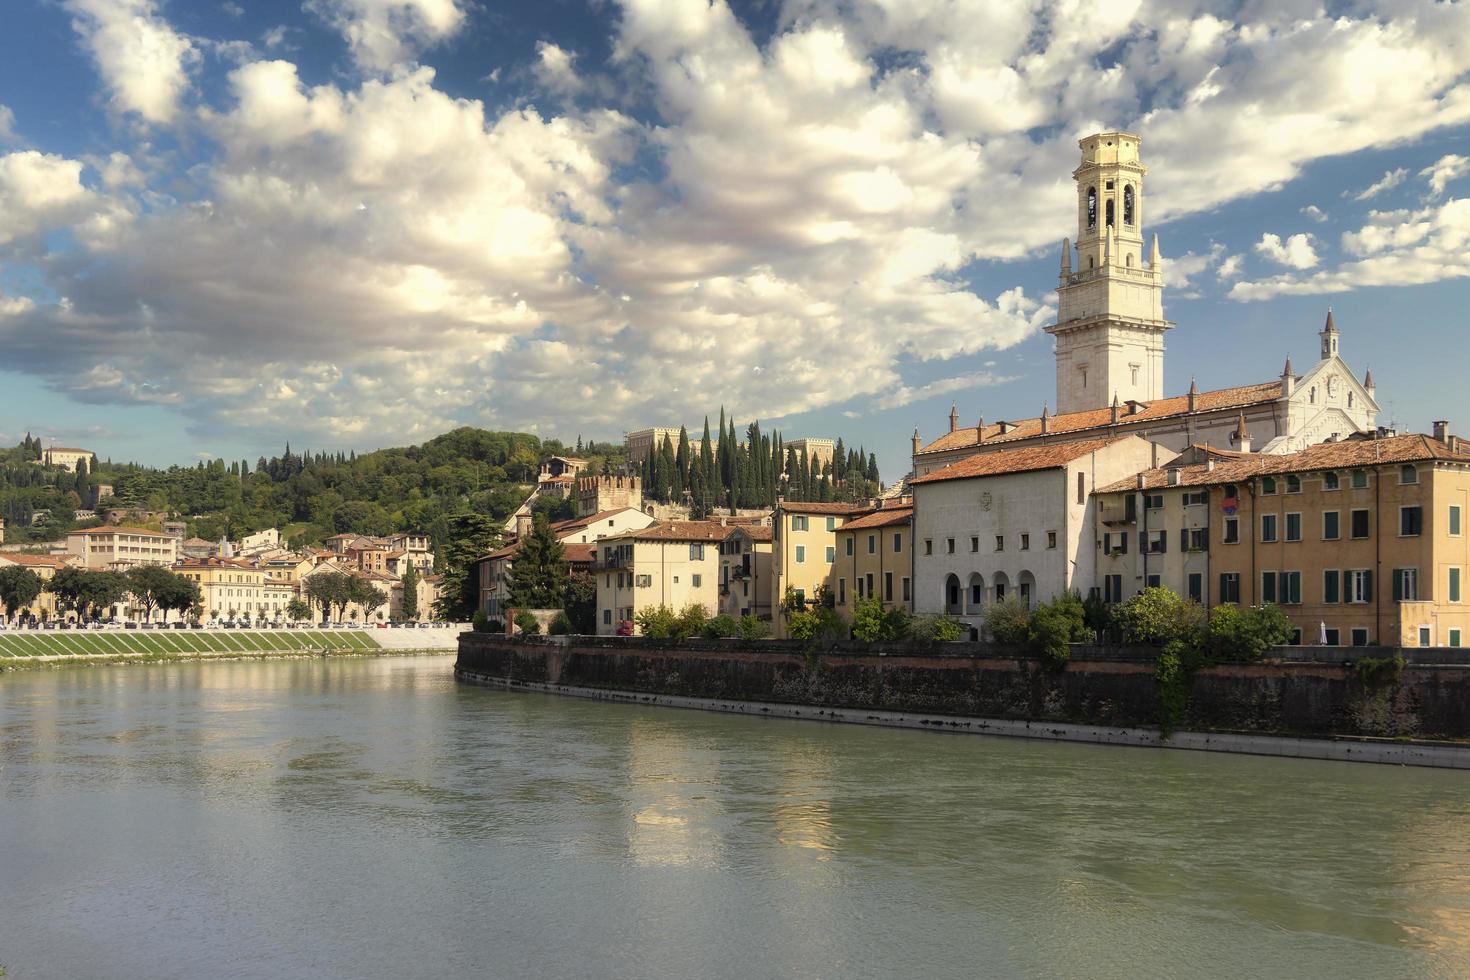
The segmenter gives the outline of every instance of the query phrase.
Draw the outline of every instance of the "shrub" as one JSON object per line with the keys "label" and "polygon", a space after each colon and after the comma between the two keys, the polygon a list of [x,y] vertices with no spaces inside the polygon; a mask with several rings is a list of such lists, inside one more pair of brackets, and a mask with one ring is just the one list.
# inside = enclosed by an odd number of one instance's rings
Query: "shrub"
{"label": "shrub", "polygon": [[551,623],[548,631],[550,635],[568,635],[573,632],[571,620],[564,611],[558,613]]}
{"label": "shrub", "polygon": [[737,635],[741,640],[748,641],[763,639],[769,636],[770,632],[769,624],[754,616],[746,615],[739,620],[737,628]]}
{"label": "shrub", "polygon": [[1245,661],[1258,660],[1271,648],[1289,641],[1294,631],[1293,624],[1283,611],[1275,604],[1244,608],[1231,604],[1218,606],[1210,616],[1208,627],[1209,647],[1210,653],[1219,659]]}
{"label": "shrub", "polygon": [[910,634],[914,641],[925,644],[958,641],[967,638],[967,630],[962,624],[955,620],[938,615],[917,617],[913,618]]}
{"label": "shrub", "polygon": [[1091,634],[1086,640],[1096,640],[1113,626],[1113,619],[1112,612],[1108,605],[1100,596],[1090,595],[1083,603],[1084,625]]}
{"label": "shrub", "polygon": [[849,634],[848,624],[842,615],[834,609],[822,604],[809,604],[805,611],[788,614],[788,632],[792,638],[812,643],[832,643],[846,638]]}
{"label": "shrub", "polygon": [[908,637],[912,629],[912,618],[906,609],[898,607],[885,611],[877,598],[858,600],[855,606],[852,627],[852,638],[866,643],[899,641]]}
{"label": "shrub", "polygon": [[1005,645],[1022,645],[1029,641],[1029,624],[1030,614],[1024,605],[1013,595],[1002,601],[991,604],[986,611],[985,627],[995,642]]}
{"label": "shrub", "polygon": [[701,633],[703,637],[711,639],[721,639],[735,636],[738,628],[734,618],[726,614],[720,614],[711,618],[704,623]]}
{"label": "shrub", "polygon": [[641,635],[649,638],[666,639],[673,636],[677,618],[672,610],[666,606],[660,605],[655,607],[645,607],[635,614],[634,621]]}
{"label": "shrub", "polygon": [[541,631],[540,624],[535,615],[528,610],[523,610],[516,615],[514,622],[522,634],[527,636],[538,635]]}
{"label": "shrub", "polygon": [[1386,658],[1363,657],[1358,659],[1354,665],[1355,674],[1364,687],[1370,690],[1374,690],[1396,684],[1401,678],[1406,662],[1402,655],[1396,655]]}
{"label": "shrub", "polygon": [[472,627],[474,632],[483,633],[493,632],[490,628],[490,622],[484,611],[477,609],[474,613],[472,619]]}
{"label": "shrub", "polygon": [[681,639],[700,636],[709,618],[708,613],[704,606],[697,604],[690,604],[685,607],[676,618],[673,629],[670,635],[676,639]]}
{"label": "shrub", "polygon": [[502,620],[496,619],[492,619],[488,621],[487,632],[495,634],[504,634],[505,630],[505,624]]}
{"label": "shrub", "polygon": [[1162,646],[1172,640],[1181,640],[1187,645],[1198,646],[1205,630],[1205,613],[1200,605],[1165,587],[1156,586],[1148,588],[1115,608],[1115,615],[1125,643]]}
{"label": "shrub", "polygon": [[1077,629],[1087,630],[1080,617],[1080,601],[1074,611],[1068,604],[1058,603],[1040,605],[1031,616],[1028,625],[1028,641],[1030,647],[1048,669],[1061,671],[1070,660],[1070,643]]}

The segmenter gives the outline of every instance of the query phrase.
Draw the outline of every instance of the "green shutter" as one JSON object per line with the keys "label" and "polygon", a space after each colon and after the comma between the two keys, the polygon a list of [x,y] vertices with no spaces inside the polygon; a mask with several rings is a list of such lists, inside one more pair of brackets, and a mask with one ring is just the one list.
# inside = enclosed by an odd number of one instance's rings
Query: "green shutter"
{"label": "green shutter", "polygon": [[1403,573],[1401,569],[1394,569],[1392,572],[1392,597],[1394,601],[1402,601],[1403,597]]}
{"label": "green shutter", "polygon": [[1449,601],[1454,602],[1460,602],[1460,569],[1452,566],[1449,570]]}

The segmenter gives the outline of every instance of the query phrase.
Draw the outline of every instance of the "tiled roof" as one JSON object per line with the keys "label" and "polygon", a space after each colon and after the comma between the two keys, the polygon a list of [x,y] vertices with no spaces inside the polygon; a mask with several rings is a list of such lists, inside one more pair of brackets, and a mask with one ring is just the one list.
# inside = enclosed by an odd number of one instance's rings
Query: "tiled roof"
{"label": "tiled roof", "polygon": [[552,531],[559,534],[581,529],[599,521],[611,518],[626,511],[635,510],[635,508],[623,507],[600,512],[580,518],[575,518],[553,523],[551,527]]}
{"label": "tiled roof", "polygon": [[620,540],[678,541],[707,542],[722,541],[733,531],[734,527],[712,521],[674,521],[657,524],[643,529],[627,531],[600,539],[599,544]]}
{"label": "tiled roof", "polygon": [[[1427,461],[1449,461],[1470,464],[1470,453],[1453,451],[1444,443],[1422,434],[1380,438],[1354,439],[1315,445],[1297,453],[1283,455],[1257,454],[1219,461],[1212,468],[1203,463],[1179,467],[1179,486],[1205,486],[1241,482],[1251,477]],[[1168,488],[1171,467],[1161,467],[1143,471],[1144,489]],[[1140,489],[1136,476],[1099,488],[1100,494]]]}
{"label": "tiled roof", "polygon": [[735,527],[746,534],[755,542],[769,542],[773,540],[773,528],[768,525],[748,525],[742,524]]}
{"label": "tiled roof", "polygon": [[46,452],[82,453],[92,454],[95,455],[94,451],[79,448],[69,447],[54,446],[45,448]]}
{"label": "tiled roof", "polygon": [[68,532],[72,535],[103,536],[115,534],[124,534],[148,536],[162,538],[171,538],[171,535],[158,531],[142,528],[117,525],[111,525],[92,529]]}
{"label": "tiled roof", "polygon": [[[1277,400],[1281,397],[1282,382],[1278,380],[1257,384],[1197,393],[1195,413],[1240,409]],[[1113,425],[1111,407],[1049,416],[1047,435],[1076,434],[1095,429],[1107,429]],[[1130,414],[1127,405],[1121,407],[1117,424],[1121,426],[1160,421],[1189,414],[1189,396],[1181,395],[1147,402],[1138,413]],[[983,444],[1012,442],[1042,435],[1040,417],[1006,422],[1010,430],[1003,436],[1000,423],[986,424]],[[942,436],[919,450],[919,455],[977,446],[977,427],[961,427]]]}
{"label": "tiled roof", "polygon": [[880,510],[848,522],[836,530],[843,532],[907,524],[912,521],[913,510],[910,506],[903,508],[889,508]]}
{"label": "tiled roof", "polygon": [[11,563],[24,566],[39,567],[47,567],[58,569],[71,564],[66,558],[59,556],[26,554],[26,553],[15,552],[0,554],[0,563]]}
{"label": "tiled roof", "polygon": [[565,560],[574,565],[579,564],[590,564],[595,560],[596,552],[596,545],[592,543],[574,543],[563,543],[563,551]]}
{"label": "tiled roof", "polygon": [[872,509],[868,506],[860,504],[829,502],[804,502],[784,501],[779,505],[781,510],[790,513],[803,513],[845,515],[863,512]]}
{"label": "tiled roof", "polygon": [[934,472],[911,480],[915,485],[959,479],[963,479],[1051,469],[1061,467],[1081,457],[1122,440],[1115,438],[1094,439],[1029,447],[980,454],[960,460]]}

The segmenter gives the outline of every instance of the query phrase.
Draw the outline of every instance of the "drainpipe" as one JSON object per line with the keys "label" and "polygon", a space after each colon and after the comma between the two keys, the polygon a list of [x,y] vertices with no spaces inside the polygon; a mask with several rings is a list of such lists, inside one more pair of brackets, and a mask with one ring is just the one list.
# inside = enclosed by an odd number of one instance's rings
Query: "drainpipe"
{"label": "drainpipe", "polygon": [[1373,472],[1375,496],[1374,517],[1374,526],[1370,529],[1373,533],[1375,546],[1374,581],[1373,580],[1375,615],[1375,637],[1378,643],[1382,644],[1381,622],[1382,620],[1381,609],[1382,576],[1381,571],[1381,544],[1383,532],[1383,524],[1381,508],[1381,492],[1382,470],[1376,466]]}

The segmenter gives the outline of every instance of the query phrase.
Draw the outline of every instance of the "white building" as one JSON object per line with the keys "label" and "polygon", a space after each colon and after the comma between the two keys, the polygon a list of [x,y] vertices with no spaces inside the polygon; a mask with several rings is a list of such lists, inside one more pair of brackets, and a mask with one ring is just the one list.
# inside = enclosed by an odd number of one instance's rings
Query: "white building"
{"label": "white building", "polygon": [[1163,263],[1156,235],[1146,249],[1143,229],[1145,168],[1141,162],[1137,135],[1117,132],[1092,135],[1081,141],[1082,161],[1073,174],[1078,193],[1077,244],[1062,240],[1057,322],[1046,330],[1056,338],[1056,414],[1045,406],[1040,416],[963,426],[952,408],[946,433],[926,444],[914,432],[913,463],[918,477],[970,456],[1017,447],[1136,434],[1180,453],[1195,443],[1234,451],[1232,437],[1242,415],[1259,451],[1276,454],[1296,452],[1311,445],[1375,429],[1378,410],[1371,373],[1360,379],[1341,358],[1341,337],[1330,311],[1319,335],[1319,360],[1300,375],[1293,370],[1289,356],[1280,375],[1240,386],[1201,392],[1192,381],[1186,394],[1164,395],[1164,334],[1174,327],[1163,312]]}
{"label": "white building", "polygon": [[915,612],[944,613],[961,619],[978,631],[987,606],[1013,595],[1029,605],[1071,590],[1087,595],[1097,576],[1095,489],[1171,459],[1172,453],[1135,435],[1000,451],[974,456],[913,480]]}

